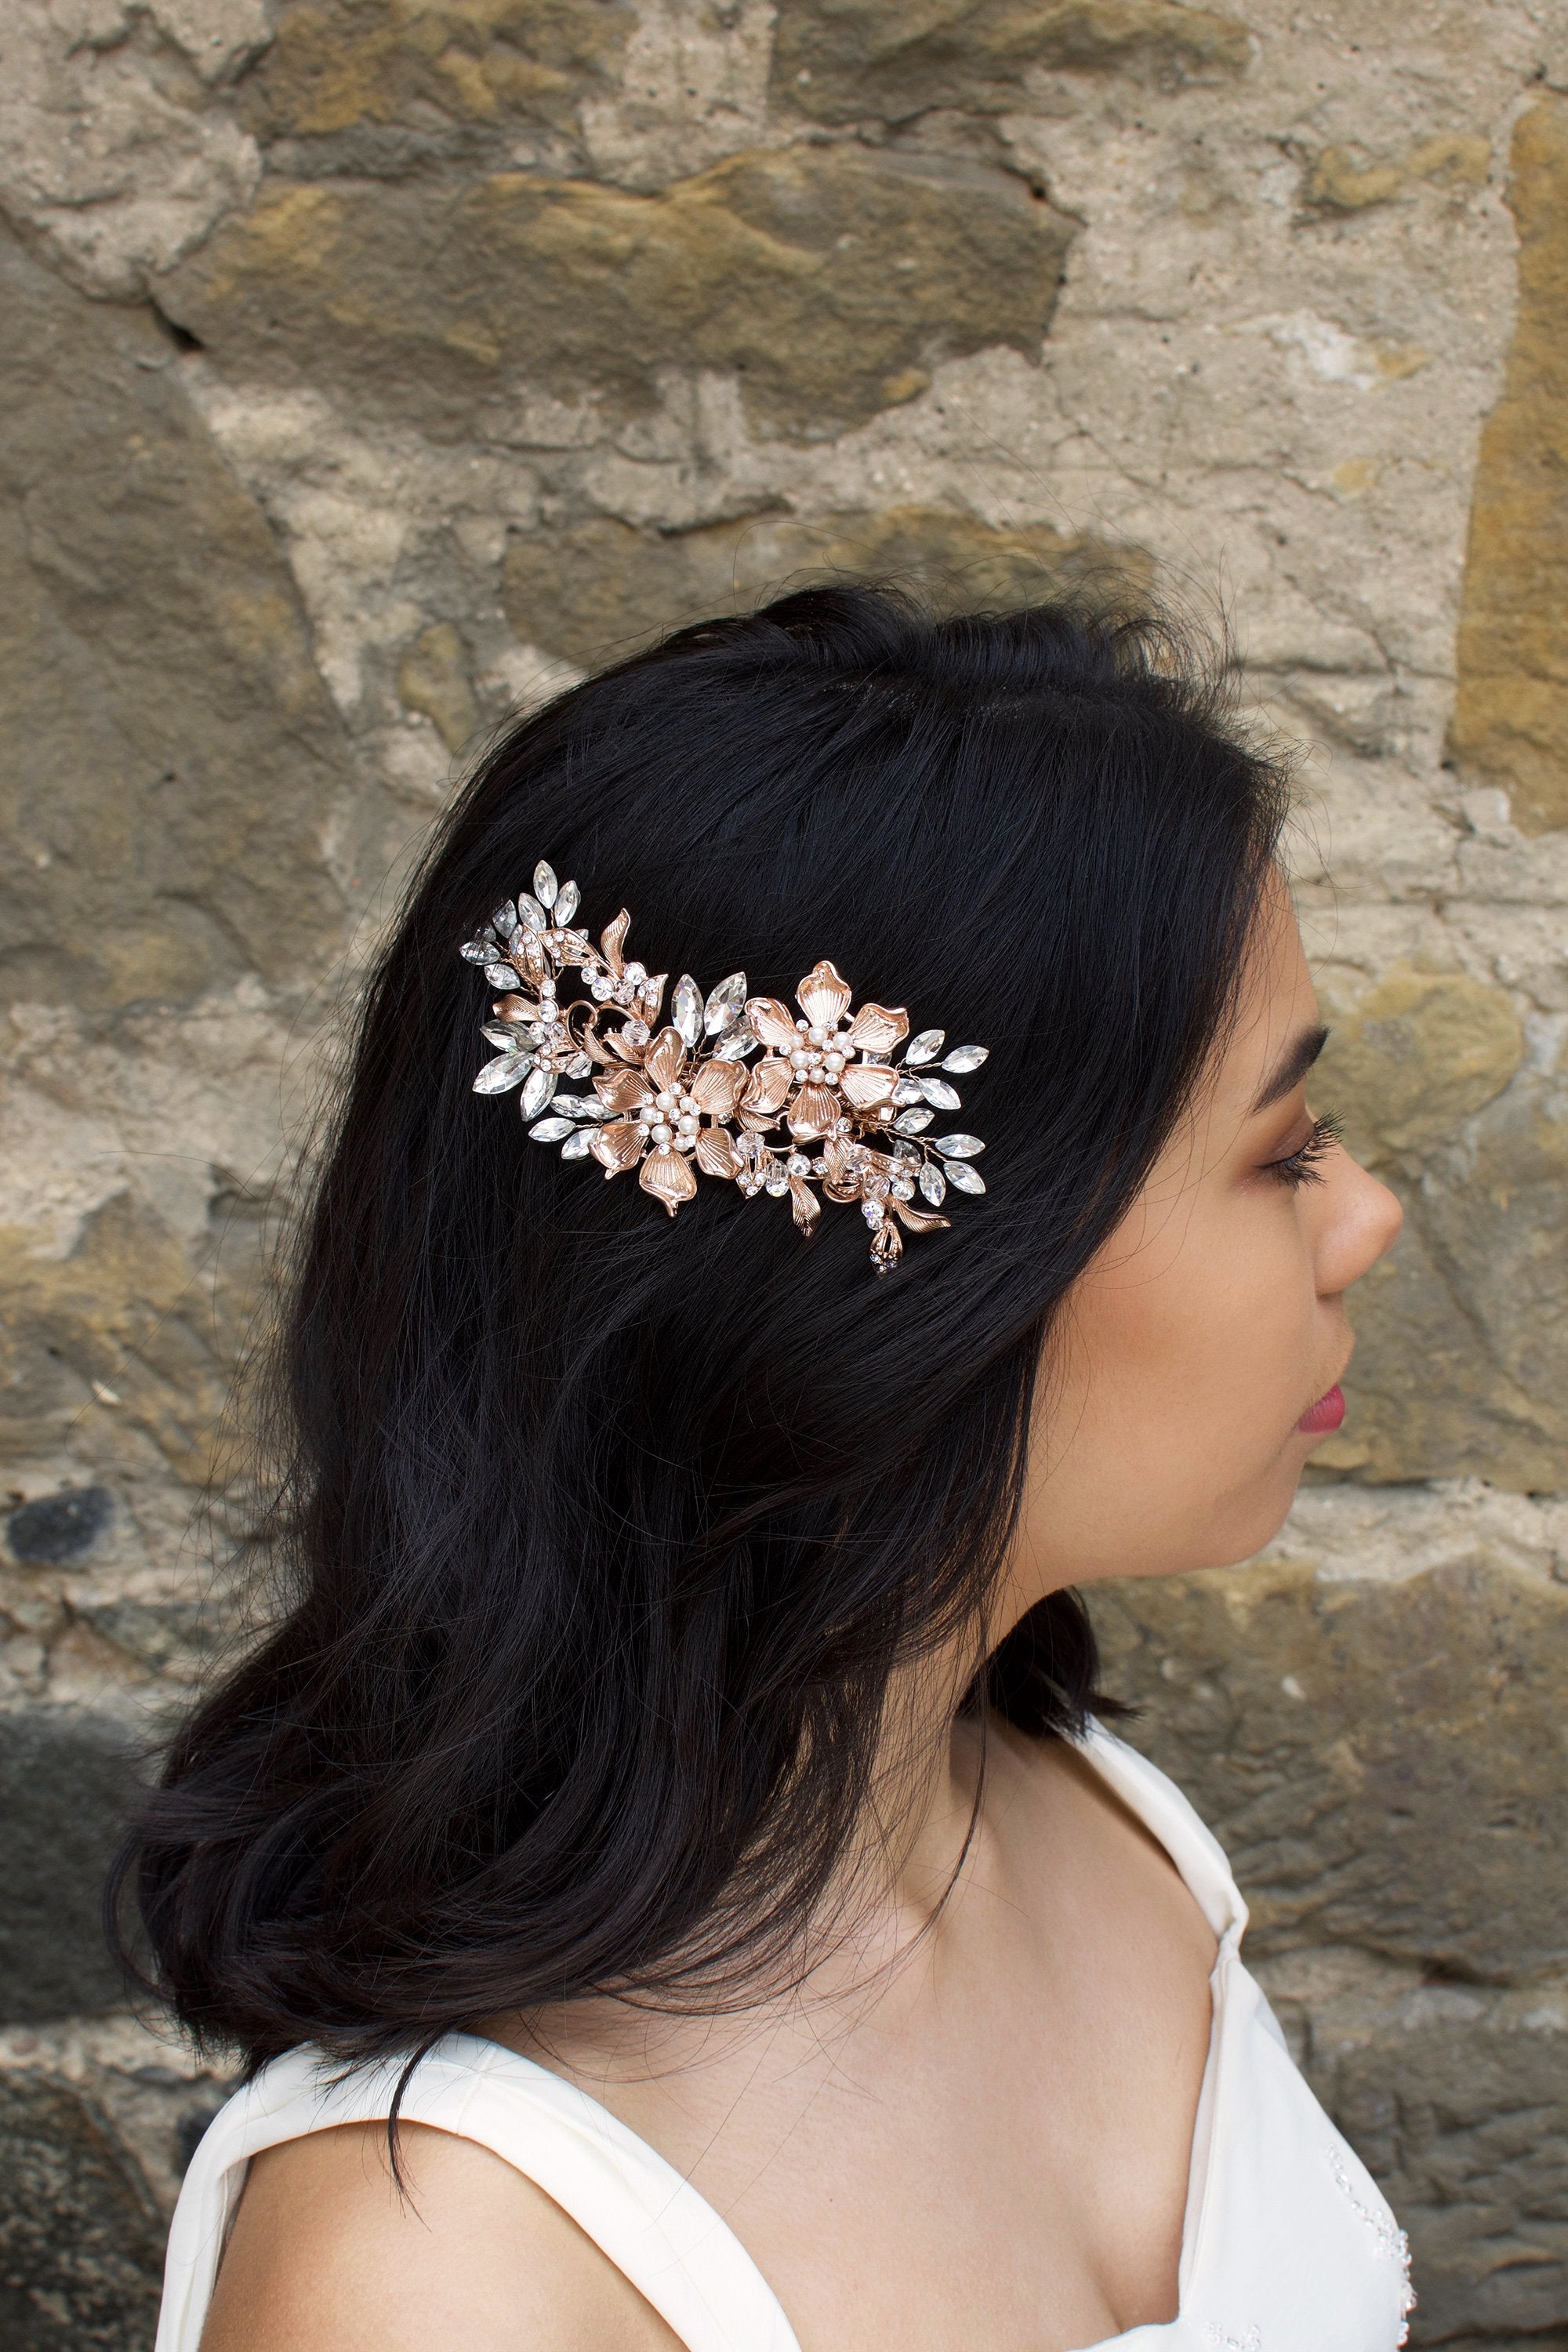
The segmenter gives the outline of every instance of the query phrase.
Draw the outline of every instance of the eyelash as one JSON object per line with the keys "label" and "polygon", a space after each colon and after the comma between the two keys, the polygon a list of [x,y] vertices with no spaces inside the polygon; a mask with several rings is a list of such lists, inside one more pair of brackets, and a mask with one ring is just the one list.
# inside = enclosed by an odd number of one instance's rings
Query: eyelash
{"label": "eyelash", "polygon": [[1294,1189],[1323,1181],[1317,1166],[1342,1139],[1342,1122],[1332,1114],[1317,1118],[1307,1139],[1298,1150],[1281,1160],[1266,1163],[1268,1174]]}

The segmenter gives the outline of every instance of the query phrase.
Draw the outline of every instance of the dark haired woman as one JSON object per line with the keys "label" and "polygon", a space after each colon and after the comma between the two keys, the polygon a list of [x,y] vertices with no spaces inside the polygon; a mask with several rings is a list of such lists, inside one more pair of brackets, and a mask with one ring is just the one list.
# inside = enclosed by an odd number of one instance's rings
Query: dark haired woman
{"label": "dark haired woman", "polygon": [[1402,2238],[1375,2188],[1296,2074],[1237,1948],[1246,1916],[1221,1853],[1171,1785],[1095,1721],[1093,1638],[1072,1586],[1245,1559],[1277,1531],[1313,1445],[1342,1412],[1346,1291],[1393,1243],[1399,1211],[1306,1107],[1321,1028],[1278,862],[1284,787],[1155,628],[1061,610],[936,621],[887,593],[841,588],[687,632],[529,718],[489,758],[447,822],[378,971],[300,1266],[285,1358],[294,1466],[274,1532],[296,1579],[289,1611],[179,1738],[127,1862],[161,1993],[203,2042],[241,2052],[251,2074],[198,2151],[174,2224],[160,2352],[1391,2352],[1409,2305]]}

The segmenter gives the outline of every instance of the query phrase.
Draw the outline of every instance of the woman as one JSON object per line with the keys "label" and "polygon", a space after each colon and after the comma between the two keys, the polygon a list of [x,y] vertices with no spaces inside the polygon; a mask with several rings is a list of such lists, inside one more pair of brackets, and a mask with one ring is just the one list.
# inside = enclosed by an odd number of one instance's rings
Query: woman
{"label": "woman", "polygon": [[173,2233],[160,2352],[414,2352],[414,2347],[837,2352],[983,2344],[994,2352],[1384,2352],[1405,2337],[1404,2242],[1376,2189],[1297,2075],[1236,1949],[1246,1916],[1219,1850],[1169,1782],[1098,1726],[1093,1636],[1072,1586],[1245,1559],[1279,1528],[1312,1446],[1342,1415],[1346,1291],[1394,1242],[1399,1210],[1306,1105],[1322,1031],[1277,859],[1285,789],[1158,628],[1057,608],[938,622],[888,593],[844,587],[689,631],[522,721],[487,760],[445,824],[377,973],[299,1267],[285,1361],[293,1465],[274,1533],[295,1580],[288,1613],[184,1731],[128,1861],[162,1992],[188,2027],[253,2071],[197,2154]]}

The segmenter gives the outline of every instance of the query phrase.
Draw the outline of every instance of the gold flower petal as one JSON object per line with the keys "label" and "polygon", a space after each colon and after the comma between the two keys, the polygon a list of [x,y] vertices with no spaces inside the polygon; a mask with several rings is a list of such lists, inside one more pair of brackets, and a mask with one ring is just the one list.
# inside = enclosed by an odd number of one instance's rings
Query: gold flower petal
{"label": "gold flower petal", "polygon": [[845,1097],[856,1108],[864,1110],[890,1103],[898,1075],[889,1067],[877,1066],[857,1065],[844,1069],[839,1082]]}
{"label": "gold flower petal", "polygon": [[812,1139],[830,1134],[839,1112],[838,1098],[826,1087],[808,1084],[801,1087],[789,1107],[787,1123],[791,1134],[800,1139]]}
{"label": "gold flower petal", "polygon": [[692,1197],[697,1190],[696,1179],[685,1157],[671,1148],[661,1147],[649,1153],[643,1162],[639,1174],[639,1185],[663,1202],[670,1215],[674,1215],[680,1202]]}
{"label": "gold flower petal", "polygon": [[800,1043],[800,1035],[794,1020],[784,1004],[775,999],[760,997],[748,1000],[746,1011],[752,1026],[765,1045],[785,1052],[792,1050]]}
{"label": "gold flower petal", "polygon": [[805,1181],[798,1176],[790,1176],[789,1184],[794,1221],[801,1232],[810,1232],[820,1214],[820,1204]]}
{"label": "gold flower petal", "polygon": [[794,1076],[789,1064],[778,1056],[766,1055],[753,1069],[742,1099],[742,1108],[744,1111],[770,1118],[783,1108]]}
{"label": "gold flower petal", "polygon": [[873,1003],[865,1003],[858,1010],[850,1025],[849,1043],[858,1051],[884,1052],[891,1050],[909,1034],[908,1012],[902,1008],[888,1008]]}
{"label": "gold flower petal", "polygon": [[614,1175],[635,1164],[643,1152],[647,1130],[637,1122],[618,1122],[598,1128],[590,1137],[590,1150],[605,1168],[607,1175]]}
{"label": "gold flower petal", "polygon": [[721,1129],[705,1128],[700,1130],[697,1139],[695,1156],[699,1166],[708,1174],[723,1178],[733,1178],[739,1173],[741,1163],[730,1136]]}
{"label": "gold flower petal", "polygon": [[605,962],[616,979],[620,978],[624,970],[623,950],[631,919],[628,910],[622,908],[601,935],[600,947]]}
{"label": "gold flower petal", "polygon": [[621,1067],[595,1076],[594,1082],[595,1092],[612,1109],[623,1113],[635,1110],[652,1099],[652,1094],[640,1071]]}
{"label": "gold flower petal", "polygon": [[648,1082],[655,1093],[666,1091],[673,1087],[686,1053],[685,1043],[678,1030],[671,1026],[659,1031],[643,1058]]}
{"label": "gold flower petal", "polygon": [[822,960],[801,982],[796,992],[797,1001],[810,1024],[834,1027],[851,1002],[852,990],[830,961]]}
{"label": "gold flower petal", "polygon": [[748,1074],[740,1063],[710,1060],[701,1064],[691,1082],[689,1091],[702,1111],[721,1121],[731,1117],[747,1083]]}

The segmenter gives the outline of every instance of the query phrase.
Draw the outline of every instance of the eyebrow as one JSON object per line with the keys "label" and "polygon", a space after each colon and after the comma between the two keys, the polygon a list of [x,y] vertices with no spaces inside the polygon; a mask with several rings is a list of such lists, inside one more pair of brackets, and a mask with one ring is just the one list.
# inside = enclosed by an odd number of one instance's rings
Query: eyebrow
{"label": "eyebrow", "polygon": [[1300,1032],[1287,1047],[1274,1071],[1251,1107],[1255,1116],[1272,1107],[1293,1090],[1317,1061],[1328,1039],[1329,1031],[1324,1025]]}

